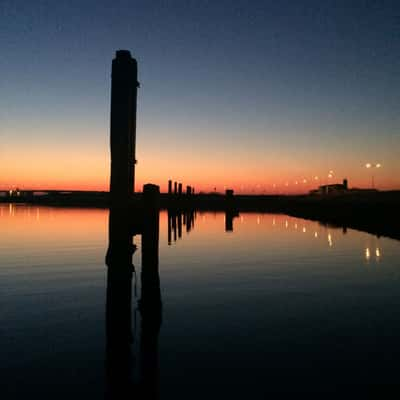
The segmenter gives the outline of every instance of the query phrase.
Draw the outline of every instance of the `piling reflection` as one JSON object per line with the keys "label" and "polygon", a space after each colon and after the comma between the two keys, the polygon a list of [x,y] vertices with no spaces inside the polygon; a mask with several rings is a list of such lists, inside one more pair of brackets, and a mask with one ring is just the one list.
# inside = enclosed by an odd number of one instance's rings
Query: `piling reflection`
{"label": "piling reflection", "polygon": [[182,214],[180,211],[177,215],[178,225],[178,238],[180,239],[182,236]]}
{"label": "piling reflection", "polygon": [[140,355],[140,373],[141,391],[146,399],[157,399],[159,392],[159,374],[158,351],[158,338],[162,320],[162,304],[160,287],[159,268],[159,211],[155,208],[150,208],[145,210],[145,215],[142,234],[142,260],[141,283],[141,298],[139,302],[139,308],[141,316]]}
{"label": "piling reflection", "polygon": [[132,277],[134,270],[132,258],[135,248],[127,219],[119,210],[112,210],[109,216],[109,245],[106,257],[107,273],[106,325],[106,369],[108,384],[108,389],[110,397],[122,395],[125,391],[129,393],[133,390],[132,370],[133,366],[133,360],[131,354],[132,336]]}
{"label": "piling reflection", "polygon": [[168,209],[168,218],[167,227],[168,231],[167,233],[168,241],[168,245],[172,245],[172,240],[175,242],[182,237],[183,226],[187,227],[186,228],[186,233],[188,233],[194,228],[194,224],[196,216],[195,210],[184,210]]}
{"label": "piling reflection", "polygon": [[234,218],[239,217],[239,213],[235,210],[231,209],[227,209],[225,212],[225,231],[228,232],[233,232],[233,222]]}
{"label": "piling reflection", "polygon": [[[158,265],[159,233],[159,219],[158,210],[150,208],[144,212],[139,220],[129,219],[124,211],[116,210],[110,210],[109,219],[109,245],[106,257],[107,270],[106,330],[106,362],[107,384],[107,398],[119,398],[132,396],[149,399],[158,399],[159,368],[158,357],[158,337],[161,325],[162,315],[162,305]],[[133,240],[133,233],[142,233],[142,245],[141,296],[139,301],[140,323],[140,336],[139,355],[134,355],[133,344],[134,338],[132,322],[132,316],[134,309],[132,302],[132,279],[136,278],[135,269],[132,262],[132,256],[136,249]]]}

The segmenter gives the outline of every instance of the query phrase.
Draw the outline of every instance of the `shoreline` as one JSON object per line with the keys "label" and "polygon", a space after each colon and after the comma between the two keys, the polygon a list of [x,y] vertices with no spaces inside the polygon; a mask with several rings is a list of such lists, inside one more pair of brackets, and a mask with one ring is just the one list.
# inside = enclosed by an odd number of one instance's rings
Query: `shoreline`
{"label": "shoreline", "polygon": [[[300,195],[295,196],[285,195],[238,195],[230,197],[220,194],[199,194],[188,196],[180,196],[164,194],[160,194],[158,208],[177,212],[190,210],[203,211],[220,211],[232,215],[242,212],[258,212],[286,214],[292,216],[316,221],[336,227],[355,229],[375,235],[400,240],[400,217],[399,213],[400,201],[400,191],[390,191],[366,193],[354,192],[343,195],[320,196]],[[0,197],[0,203],[27,204],[42,206],[92,208],[109,208],[109,192],[63,192],[41,196],[19,197]],[[130,202],[125,212],[130,213],[142,213],[145,207],[142,197],[142,193],[136,193]]]}

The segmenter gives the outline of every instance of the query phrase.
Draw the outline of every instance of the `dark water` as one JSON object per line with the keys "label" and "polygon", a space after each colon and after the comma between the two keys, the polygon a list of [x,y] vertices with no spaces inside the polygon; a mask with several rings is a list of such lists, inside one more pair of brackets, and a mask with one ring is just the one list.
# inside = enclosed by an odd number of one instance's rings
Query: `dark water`
{"label": "dark water", "polygon": [[[137,249],[132,258],[137,276],[133,275],[130,317],[131,342],[127,347],[123,336],[117,344],[118,358],[109,360],[110,327],[106,328],[107,277],[105,261],[108,245],[108,211],[46,208],[26,206],[0,205],[0,364],[1,398],[119,398],[117,384],[129,391],[127,398],[264,398],[274,392],[318,391],[331,392],[350,384],[361,389],[371,385],[398,385],[400,363],[400,242],[355,231],[330,228],[305,220],[280,215],[243,213],[233,220],[233,231],[226,231],[229,226],[223,213],[197,213],[195,217],[181,216],[182,226],[176,221],[176,242],[172,231],[168,245],[168,219],[166,211],[160,214],[159,262],[159,290],[162,307],[146,313],[140,308],[142,248],[140,235],[134,238]],[[117,323],[125,317],[116,313]]]}

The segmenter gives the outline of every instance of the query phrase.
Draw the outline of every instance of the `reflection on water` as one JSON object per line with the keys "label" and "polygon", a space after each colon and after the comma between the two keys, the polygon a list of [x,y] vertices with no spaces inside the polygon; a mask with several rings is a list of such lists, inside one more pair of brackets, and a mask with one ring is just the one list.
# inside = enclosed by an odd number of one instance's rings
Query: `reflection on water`
{"label": "reflection on water", "polygon": [[337,228],[283,215],[237,213],[230,209],[225,213],[171,211],[146,215],[140,230],[134,229],[135,217],[104,210],[65,209],[3,204],[0,208],[0,270],[2,375],[5,383],[2,399],[31,396],[45,398],[121,398],[124,392],[128,398],[226,398],[261,397],[274,391],[301,390],[330,391],[339,383],[397,383],[397,365],[400,358],[398,310],[400,306],[399,275],[400,242],[342,228]]}
{"label": "reflection on water", "polygon": [[109,245],[106,257],[107,271],[106,330],[106,363],[108,383],[107,397],[111,399],[140,395],[144,398],[151,399],[158,399],[158,337],[161,324],[162,306],[158,266],[159,238],[159,213],[147,213],[142,231],[141,252],[142,257],[141,280],[141,297],[138,303],[138,307],[141,316],[140,351],[139,357],[140,361],[138,382],[134,380],[135,357],[132,353],[133,343],[135,337],[132,324],[132,278],[135,272],[132,262],[132,257],[137,247],[133,243],[133,221],[118,210],[111,210],[109,216]]}
{"label": "reflection on water", "polygon": [[131,354],[131,342],[133,338],[132,325],[132,277],[135,270],[132,261],[132,256],[136,249],[133,243],[129,225],[125,216],[114,212],[109,215],[109,244],[106,257],[107,271],[106,325],[106,363],[108,383],[108,398],[119,397],[126,391],[129,396],[133,391],[133,382],[130,378],[133,368]]}
{"label": "reflection on water", "polygon": [[183,212],[174,210],[168,210],[167,214],[168,222],[167,224],[168,228],[168,245],[172,245],[172,234],[173,236],[173,241],[176,242],[178,238],[182,238],[182,225],[186,227],[186,233],[190,232],[194,226],[194,222],[195,220],[196,214],[194,210],[187,210]]}

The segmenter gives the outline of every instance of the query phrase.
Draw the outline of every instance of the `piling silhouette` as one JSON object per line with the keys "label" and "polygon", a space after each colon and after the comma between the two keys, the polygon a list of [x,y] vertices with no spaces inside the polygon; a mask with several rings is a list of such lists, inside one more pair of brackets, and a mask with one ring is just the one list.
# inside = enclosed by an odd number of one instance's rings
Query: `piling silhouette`
{"label": "piling silhouette", "polygon": [[[147,207],[143,211],[142,218],[127,219],[124,210],[118,207],[110,209],[109,220],[109,247],[106,255],[107,275],[106,324],[106,360],[107,382],[107,398],[112,399],[126,396],[153,400],[159,397],[159,385],[158,338],[162,320],[162,303],[159,272],[159,208],[158,204],[159,194],[159,187],[150,184],[144,186],[143,194],[145,198]],[[132,260],[132,256],[136,249],[132,237],[139,232],[142,236],[141,245],[142,266],[141,271],[141,296],[138,302],[138,309],[140,313],[140,321],[132,320],[135,310],[132,294],[132,281],[134,276],[136,286],[136,275]],[[137,323],[140,323],[139,354],[134,354],[133,349],[134,333]],[[135,379],[135,370],[138,370],[139,379]]]}
{"label": "piling silhouette", "polygon": [[110,138],[111,156],[110,195],[112,206],[124,206],[134,193],[135,177],[135,165],[136,161],[135,157],[136,125],[137,99],[137,89],[139,86],[137,79],[137,63],[128,50],[118,50],[112,63],[111,106]]}

